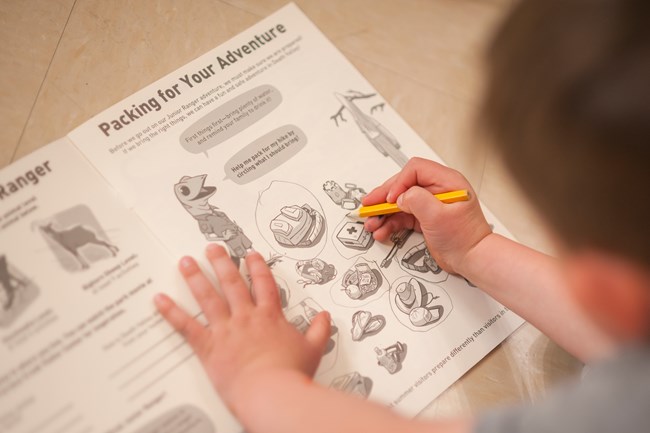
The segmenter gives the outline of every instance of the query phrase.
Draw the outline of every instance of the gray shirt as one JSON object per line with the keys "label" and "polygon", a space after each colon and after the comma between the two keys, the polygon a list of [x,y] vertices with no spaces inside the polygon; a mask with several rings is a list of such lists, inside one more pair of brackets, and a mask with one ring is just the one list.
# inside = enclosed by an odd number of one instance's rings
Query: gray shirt
{"label": "gray shirt", "polygon": [[561,432],[580,433],[650,433],[650,346],[625,350],[617,358],[590,367],[582,382],[574,387],[559,389],[542,403],[534,405],[511,407],[488,412],[479,417],[474,433],[557,433]]}

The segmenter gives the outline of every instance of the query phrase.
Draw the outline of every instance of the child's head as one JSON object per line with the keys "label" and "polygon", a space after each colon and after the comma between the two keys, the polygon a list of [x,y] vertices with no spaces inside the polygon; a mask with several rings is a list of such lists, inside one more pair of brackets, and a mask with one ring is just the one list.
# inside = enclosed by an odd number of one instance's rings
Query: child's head
{"label": "child's head", "polygon": [[646,0],[522,0],[498,32],[488,55],[488,89],[483,109],[485,122],[507,166],[531,201],[569,250],[568,268],[580,301],[612,331],[622,337],[637,337],[650,334],[650,185],[650,6]]}

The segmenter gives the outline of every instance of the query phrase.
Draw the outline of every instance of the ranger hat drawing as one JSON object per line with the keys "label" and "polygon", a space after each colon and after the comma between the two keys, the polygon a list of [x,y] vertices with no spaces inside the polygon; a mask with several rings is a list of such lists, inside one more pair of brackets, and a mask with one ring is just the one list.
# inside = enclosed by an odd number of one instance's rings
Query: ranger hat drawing
{"label": "ranger hat drawing", "polygon": [[221,241],[225,243],[234,262],[238,267],[241,258],[245,257],[246,253],[252,247],[252,243],[239,226],[215,206],[211,205],[208,201],[215,193],[217,188],[213,186],[205,186],[206,174],[192,177],[183,176],[174,187],[175,195],[187,212],[191,214],[198,223],[199,228],[208,241]]}

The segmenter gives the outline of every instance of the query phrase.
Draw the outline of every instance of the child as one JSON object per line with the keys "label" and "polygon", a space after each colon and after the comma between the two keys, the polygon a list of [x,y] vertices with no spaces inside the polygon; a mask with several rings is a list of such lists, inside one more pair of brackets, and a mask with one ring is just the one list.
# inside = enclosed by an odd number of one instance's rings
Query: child
{"label": "child", "polygon": [[529,0],[519,3],[496,37],[490,52],[488,89],[484,106],[484,119],[497,147],[521,187],[545,219],[562,253],[557,260],[492,233],[473,193],[470,201],[443,205],[430,193],[472,188],[460,173],[427,160],[412,159],[403,170],[363,198],[364,205],[396,200],[405,212],[365,223],[378,241],[405,227],[421,231],[434,258],[446,271],[461,274],[532,323],[576,356],[595,365],[577,389],[563,391],[538,406],[503,409],[472,419],[436,422],[406,419],[379,405],[325,388],[311,381],[330,333],[327,312],[316,316],[304,337],[284,319],[274,279],[258,252],[245,257],[252,277],[255,302],[224,248],[209,244],[206,253],[221,283],[223,295],[218,294],[191,258],[182,258],[179,268],[211,325],[205,329],[162,294],[155,299],[159,312],[183,335],[196,352],[219,394],[249,432],[447,432],[647,432],[650,421],[650,210],[647,189],[650,185],[650,32],[648,6],[643,0]]}

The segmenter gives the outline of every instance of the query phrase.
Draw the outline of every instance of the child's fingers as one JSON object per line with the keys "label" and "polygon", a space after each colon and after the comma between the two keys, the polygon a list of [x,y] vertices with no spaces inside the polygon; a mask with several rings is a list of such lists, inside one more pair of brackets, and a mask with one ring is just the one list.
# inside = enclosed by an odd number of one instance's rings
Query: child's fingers
{"label": "child's fingers", "polygon": [[260,306],[266,306],[280,310],[280,298],[276,281],[269,267],[259,253],[252,252],[247,255],[246,260],[248,269],[252,282],[252,289],[254,293],[256,304]]}
{"label": "child's fingers", "polygon": [[384,216],[377,216],[373,217],[368,217],[364,223],[364,229],[369,232],[373,232],[380,228],[386,221],[388,219]]}
{"label": "child's fingers", "polygon": [[206,249],[206,256],[211,264],[216,275],[221,285],[221,288],[228,302],[231,312],[238,310],[251,308],[253,304],[250,292],[239,271],[224,248],[215,244],[210,244]]}
{"label": "child's fingers", "polygon": [[218,294],[213,285],[203,273],[194,259],[190,257],[183,257],[179,263],[179,269],[197,302],[203,311],[208,322],[212,324],[221,319],[227,318],[229,314],[228,306],[223,298]]}
{"label": "child's fingers", "polygon": [[415,230],[420,229],[413,215],[402,213],[395,214],[385,217],[385,221],[382,226],[373,232],[373,237],[378,241],[382,242],[387,240],[390,238],[391,234],[404,229]]}
{"label": "child's fingers", "polygon": [[413,186],[418,186],[425,187],[433,193],[445,192],[450,190],[467,188],[467,183],[462,175],[455,171],[436,162],[420,158],[411,158],[391,185],[386,197],[388,202],[395,202],[399,196]]}
{"label": "child's fingers", "polygon": [[443,208],[444,204],[436,198],[428,190],[418,186],[412,186],[397,198],[397,202],[399,207],[403,212],[414,215],[416,219],[421,220],[434,218]]}
{"label": "child's fingers", "polygon": [[395,180],[399,176],[399,172],[388,179],[381,185],[373,189],[372,191],[362,198],[362,204],[365,206],[381,203],[386,201],[386,196],[392,185]]}
{"label": "child's fingers", "polygon": [[159,293],[154,298],[154,302],[158,311],[171,326],[184,337],[193,350],[197,353],[201,345],[201,342],[208,331],[197,321],[183,310],[177,306],[175,302],[166,295]]}
{"label": "child's fingers", "polygon": [[305,333],[305,337],[310,344],[322,355],[325,351],[326,345],[329,340],[331,331],[330,315],[327,311],[322,311],[312,319],[311,324]]}

